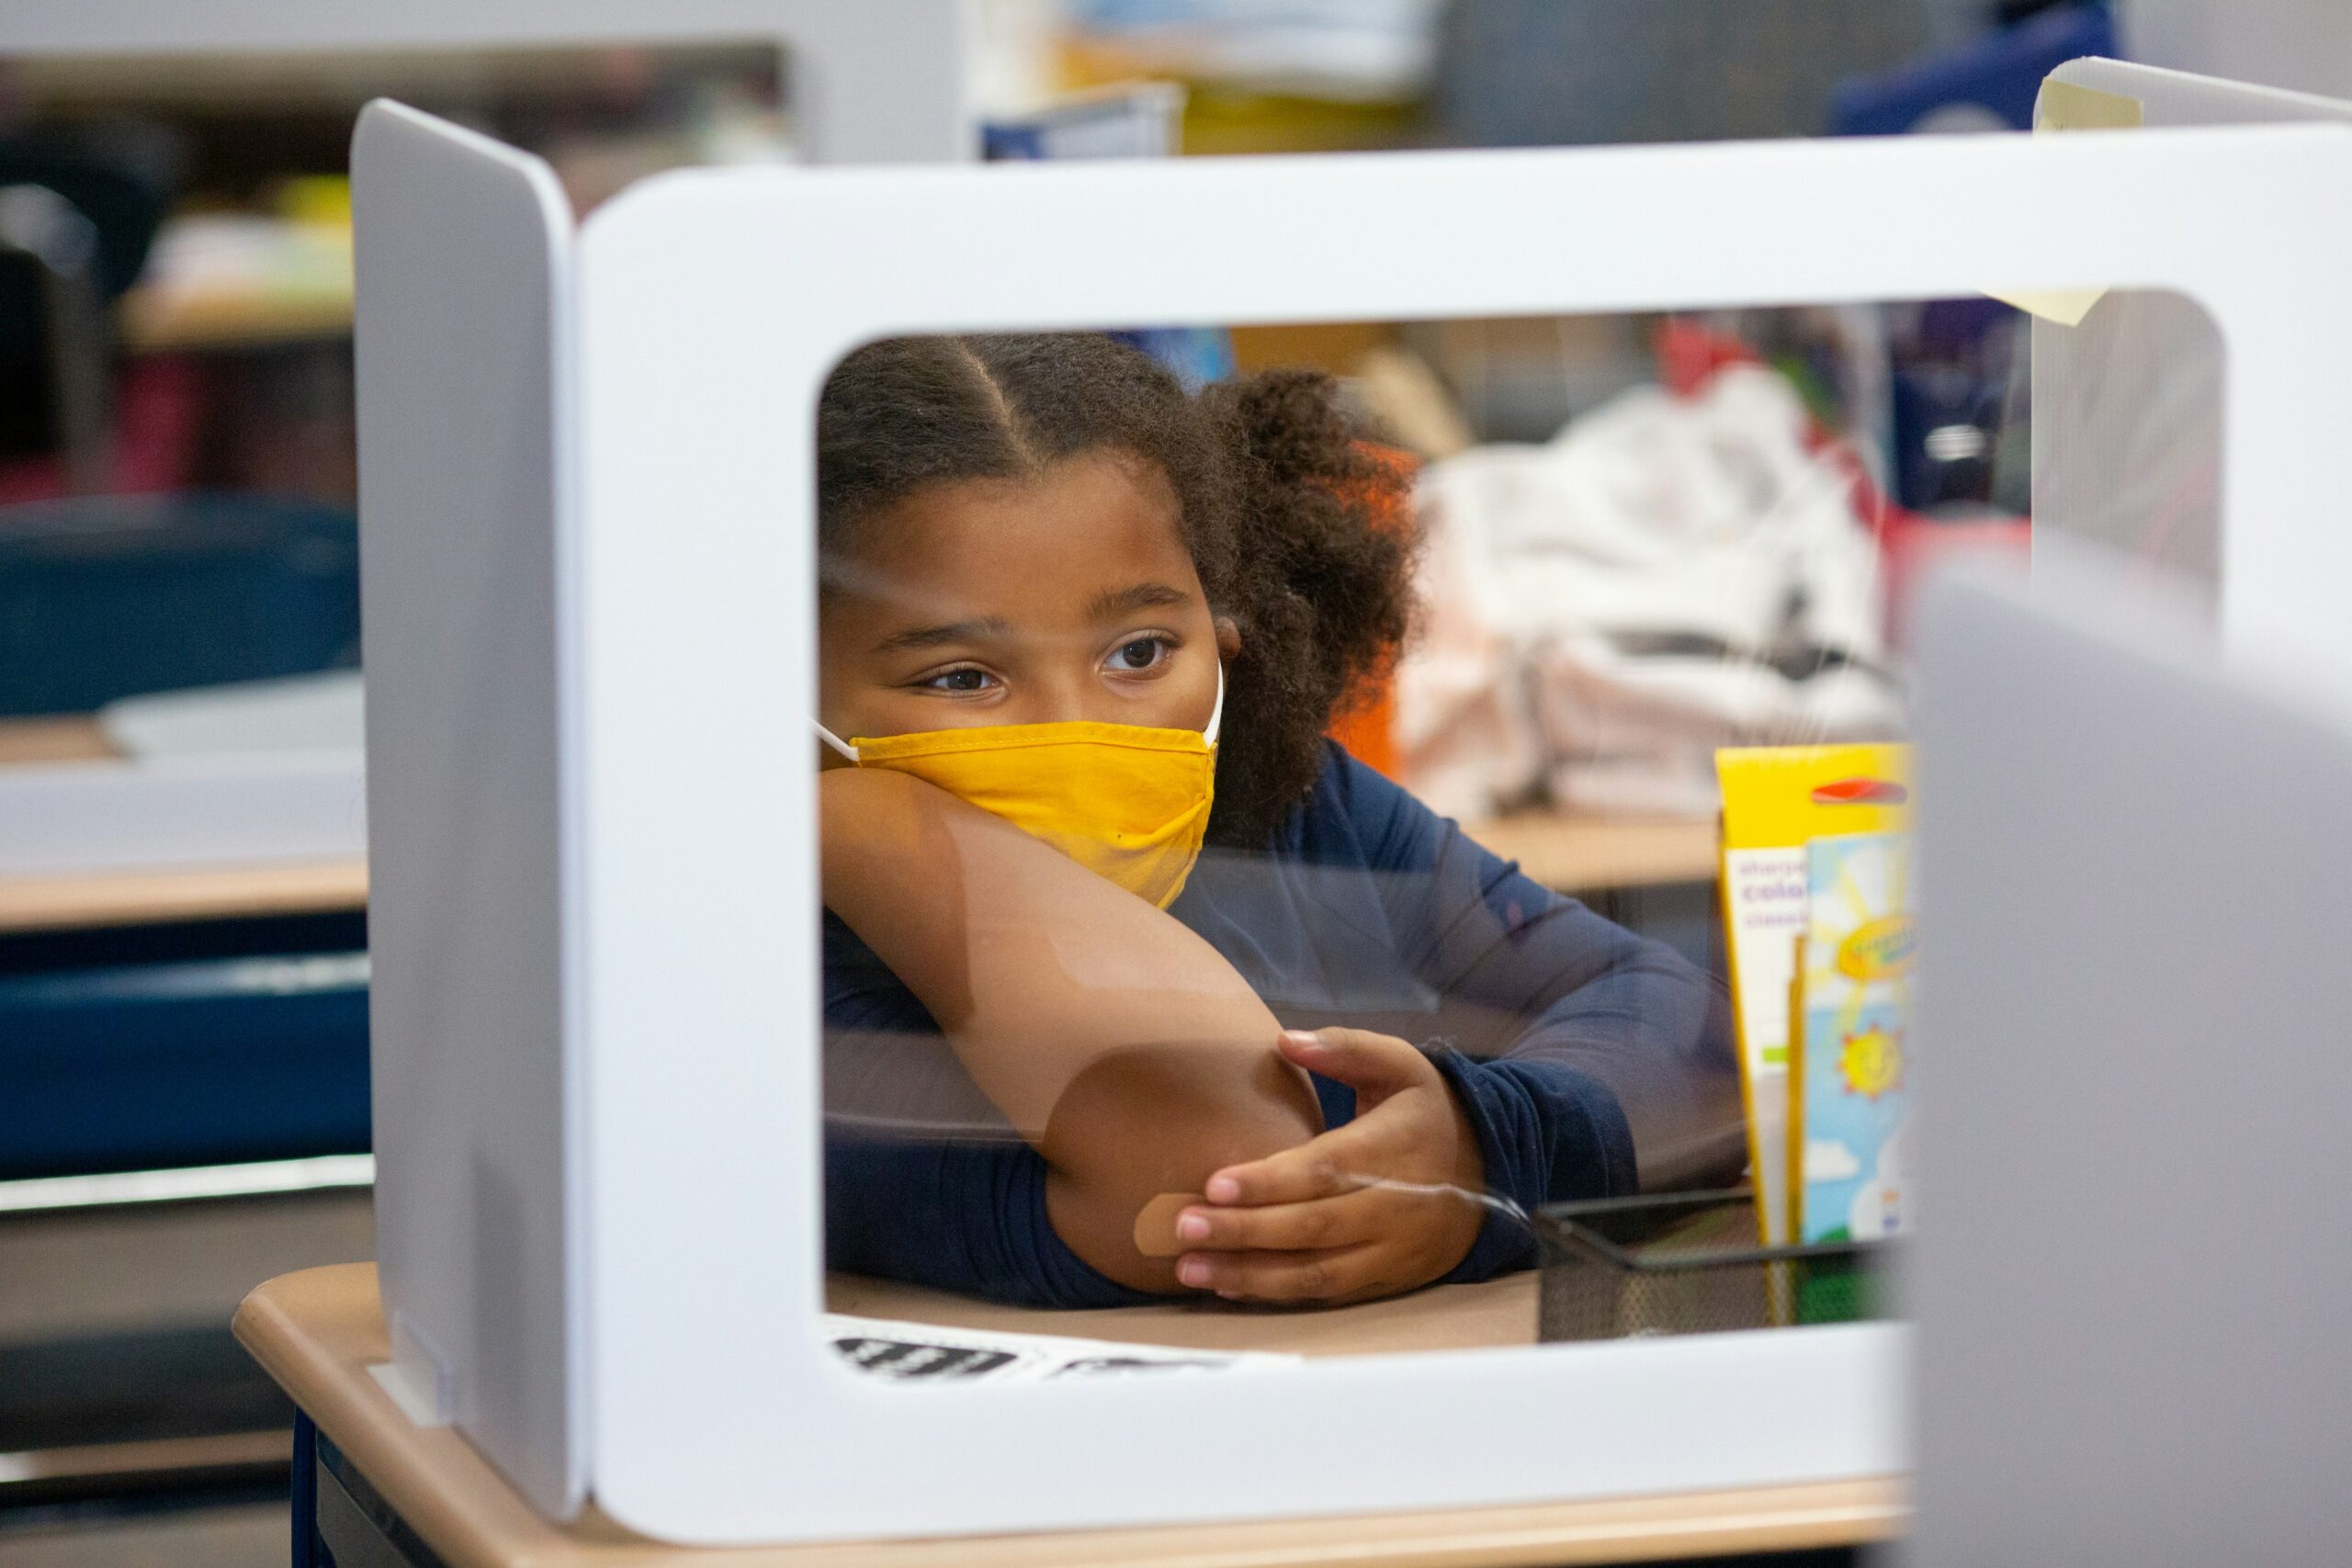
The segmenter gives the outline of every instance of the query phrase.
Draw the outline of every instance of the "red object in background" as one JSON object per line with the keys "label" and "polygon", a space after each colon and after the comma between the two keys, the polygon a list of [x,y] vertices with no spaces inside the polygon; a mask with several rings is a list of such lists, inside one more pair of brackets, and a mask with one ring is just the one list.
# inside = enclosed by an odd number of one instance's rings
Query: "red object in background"
{"label": "red object in background", "polygon": [[1810,793],[1815,803],[1825,805],[1899,805],[1908,800],[1908,790],[1897,782],[1863,776],[1858,776],[1817,786]]}
{"label": "red object in background", "polygon": [[204,396],[201,369],[194,359],[175,355],[141,358],[127,367],[122,379],[117,467],[117,489],[123,493],[148,493],[187,489],[193,485]]}
{"label": "red object in background", "polygon": [[[133,358],[123,367],[115,383],[114,461],[107,494],[145,494],[188,489],[193,478],[203,399],[200,371],[192,359],[175,355]],[[66,493],[62,463],[58,457],[47,456],[0,464],[0,504],[59,498]]]}
{"label": "red object in background", "polygon": [[1673,396],[1692,398],[1722,369],[1736,365],[1764,365],[1762,357],[1739,338],[1681,318],[1667,317],[1655,331],[1653,349],[1660,382]]}
{"label": "red object in background", "polygon": [[[1357,705],[1337,716],[1328,733],[1359,761],[1394,780],[1397,775],[1397,751],[1395,735],[1395,697],[1393,678],[1386,678]],[[1409,525],[1412,486],[1419,463],[1409,453],[1364,442],[1362,450],[1383,469],[1382,478],[1375,481],[1369,495],[1380,526],[1400,528]]]}
{"label": "red object in background", "polygon": [[1395,702],[1393,681],[1384,681],[1370,700],[1339,716],[1329,733],[1358,761],[1394,780],[1397,775],[1397,751],[1395,735]]}

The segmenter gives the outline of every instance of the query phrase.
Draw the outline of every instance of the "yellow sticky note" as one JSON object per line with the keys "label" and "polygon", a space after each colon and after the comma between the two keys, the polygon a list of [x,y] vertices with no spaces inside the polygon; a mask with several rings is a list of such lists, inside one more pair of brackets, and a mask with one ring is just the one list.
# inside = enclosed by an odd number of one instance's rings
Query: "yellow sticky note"
{"label": "yellow sticky note", "polygon": [[2052,78],[2045,81],[2038,97],[2035,119],[2035,132],[2142,129],[2144,124],[2144,107],[2140,99],[2081,86]]}
{"label": "yellow sticky note", "polygon": [[2090,311],[2108,293],[2104,288],[2074,290],[1984,291],[1988,297],[2023,310],[2040,319],[2069,327],[2079,326]]}
{"label": "yellow sticky note", "polygon": [[[2141,129],[2144,124],[2144,109],[2142,100],[2052,79],[2044,82],[2036,105],[2035,133]],[[2094,288],[2067,290],[1986,290],[1989,296],[2047,321],[2070,327],[2077,327],[2109,290]]]}

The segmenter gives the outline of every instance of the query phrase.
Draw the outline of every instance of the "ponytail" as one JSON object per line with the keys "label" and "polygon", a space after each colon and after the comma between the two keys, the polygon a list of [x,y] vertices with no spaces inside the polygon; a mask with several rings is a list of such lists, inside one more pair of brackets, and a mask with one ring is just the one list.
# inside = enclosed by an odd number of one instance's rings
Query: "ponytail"
{"label": "ponytail", "polygon": [[1336,404],[1334,381],[1317,371],[1280,370],[1211,387],[1201,394],[1202,410],[1231,457],[1237,521],[1225,607],[1240,626],[1242,647],[1230,670],[1227,744],[1221,749],[1212,838],[1230,845],[1256,848],[1311,787],[1324,762],[1324,737],[1335,718],[1371,698],[1390,672],[1413,624],[1412,568],[1418,543],[1401,468],[1359,440]]}

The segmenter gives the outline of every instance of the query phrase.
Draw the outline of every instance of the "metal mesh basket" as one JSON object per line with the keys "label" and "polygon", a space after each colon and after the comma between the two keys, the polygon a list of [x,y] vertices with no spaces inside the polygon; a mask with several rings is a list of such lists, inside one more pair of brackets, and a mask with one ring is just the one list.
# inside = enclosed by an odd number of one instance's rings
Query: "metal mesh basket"
{"label": "metal mesh basket", "polygon": [[1757,1247],[1754,1199],[1746,1190],[1571,1203],[1543,1209],[1536,1217],[1542,1257],[1539,1338],[1547,1342],[1708,1333],[1858,1321],[1884,1314],[1887,1242],[1847,1242],[1774,1247]]}

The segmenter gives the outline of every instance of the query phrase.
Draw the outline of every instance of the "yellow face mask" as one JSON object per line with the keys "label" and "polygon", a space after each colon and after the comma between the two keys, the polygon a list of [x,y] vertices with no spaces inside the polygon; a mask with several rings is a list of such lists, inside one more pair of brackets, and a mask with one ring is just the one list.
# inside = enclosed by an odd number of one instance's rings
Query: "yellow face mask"
{"label": "yellow face mask", "polygon": [[1221,660],[1216,706],[1204,732],[1082,721],[965,728],[842,741],[820,724],[815,726],[822,741],[859,766],[892,769],[916,776],[1014,824],[1095,873],[1165,909],[1180,894],[1202,850],[1210,812],[1224,690]]}

